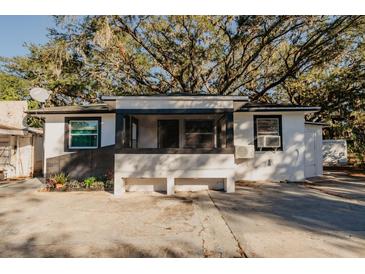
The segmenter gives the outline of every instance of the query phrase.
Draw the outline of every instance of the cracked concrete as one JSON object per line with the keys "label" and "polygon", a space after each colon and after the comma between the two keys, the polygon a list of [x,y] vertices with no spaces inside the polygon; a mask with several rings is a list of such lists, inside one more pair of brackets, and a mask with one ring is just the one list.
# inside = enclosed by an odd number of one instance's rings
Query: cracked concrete
{"label": "cracked concrete", "polygon": [[40,183],[34,179],[22,183],[12,184],[0,190],[0,257],[7,257],[240,257],[235,240],[214,205],[205,191],[193,193],[179,193],[172,197],[157,193],[128,193],[120,198],[115,198],[111,194],[103,192],[87,192],[45,193],[36,191]]}
{"label": "cracked concrete", "polygon": [[365,257],[365,228],[364,181],[339,177],[335,175],[317,178],[311,189],[304,185],[271,183],[237,184],[235,193],[229,194],[215,191],[187,192],[180,192],[171,197],[157,193],[126,193],[122,198],[114,198],[110,193],[96,192],[45,193],[36,191],[40,184],[37,179],[0,186],[0,257]]}
{"label": "cracked concrete", "polygon": [[[256,184],[250,185],[236,185],[236,193],[232,194],[227,198],[225,193],[211,192],[212,198],[219,208],[221,213],[227,221],[235,236],[239,241],[248,257],[365,257],[365,208],[362,202],[358,202],[358,195],[354,195],[357,199],[343,198],[333,195],[329,195],[320,190],[308,188],[302,185],[292,184],[266,183]],[[322,188],[326,186],[317,186]]]}

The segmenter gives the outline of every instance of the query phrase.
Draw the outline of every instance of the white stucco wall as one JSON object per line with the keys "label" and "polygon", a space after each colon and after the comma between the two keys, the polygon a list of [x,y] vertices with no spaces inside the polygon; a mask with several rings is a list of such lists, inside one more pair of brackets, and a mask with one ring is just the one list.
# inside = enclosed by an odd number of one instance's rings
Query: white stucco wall
{"label": "white stucco wall", "polygon": [[0,101],[0,124],[14,128],[22,129],[26,126],[26,122],[25,117],[26,116],[25,112],[27,109],[27,101]]}
{"label": "white stucco wall", "polygon": [[55,114],[46,116],[46,121],[44,131],[44,153],[45,159],[62,155],[69,153],[64,151],[64,145],[65,117],[101,117],[101,145],[102,147],[115,144],[115,114],[111,113],[103,114],[95,114],[73,114],[61,115]]}
{"label": "white stucco wall", "polygon": [[254,115],[282,115],[282,125],[283,151],[275,151],[255,152],[255,157],[252,159],[236,160],[236,179],[249,180],[266,180],[270,179],[277,180],[300,180],[304,179],[304,112],[284,112],[280,113],[276,112],[272,113],[268,112],[256,112],[252,113],[240,112],[234,113],[234,142],[235,146],[254,145]]}
{"label": "white stucco wall", "polygon": [[123,191],[127,190],[164,190],[166,187],[166,178],[180,179],[174,183],[179,186],[175,190],[190,190],[202,188],[202,181],[198,184],[196,178],[209,178],[215,180],[209,180],[203,183],[205,187],[218,188],[224,186],[225,191],[234,192],[234,179],[235,167],[233,154],[115,154],[115,193],[120,194],[119,189]]}

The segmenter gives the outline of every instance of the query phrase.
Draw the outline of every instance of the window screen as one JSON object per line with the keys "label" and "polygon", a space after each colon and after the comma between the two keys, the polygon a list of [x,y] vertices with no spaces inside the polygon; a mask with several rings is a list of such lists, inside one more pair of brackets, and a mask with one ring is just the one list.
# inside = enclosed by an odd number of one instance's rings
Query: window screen
{"label": "window screen", "polygon": [[214,124],[212,120],[185,120],[184,142],[184,146],[188,148],[214,148]]}
{"label": "window screen", "polygon": [[279,118],[256,118],[256,121],[257,135],[274,135],[278,136],[280,135]]}

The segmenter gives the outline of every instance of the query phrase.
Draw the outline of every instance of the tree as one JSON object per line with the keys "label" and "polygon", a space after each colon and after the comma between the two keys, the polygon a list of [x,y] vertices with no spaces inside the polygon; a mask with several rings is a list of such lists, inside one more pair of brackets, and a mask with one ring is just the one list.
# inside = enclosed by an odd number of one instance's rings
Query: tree
{"label": "tree", "polygon": [[6,74],[1,72],[0,73],[0,100],[21,100],[25,98],[28,94],[28,87],[29,89],[28,83],[24,80],[15,76]]}
{"label": "tree", "polygon": [[29,55],[3,60],[3,72],[27,81],[29,85],[47,88],[53,92],[49,105],[66,105],[100,101],[100,95],[189,93],[193,94],[248,95],[252,101],[273,102],[286,102],[309,105],[318,105],[323,108],[320,112],[307,118],[313,120],[326,120],[331,126],[326,135],[338,138],[350,138],[360,154],[364,137],[363,122],[364,110],[364,26],[365,20],[363,16],[96,16],[76,17],[55,16],[57,27],[49,31],[49,42],[44,46],[28,45]]}
{"label": "tree", "polygon": [[361,28],[355,33],[356,39],[349,39],[353,42],[346,48],[338,58],[321,65],[315,67],[296,78],[285,82],[280,88],[276,96],[272,100],[278,100],[295,104],[308,105],[316,105],[321,107],[320,111],[307,117],[309,119],[313,121],[324,121],[329,125],[324,132],[326,138],[343,138],[347,140],[350,150],[356,154],[361,163],[365,163],[365,58],[365,50],[364,37],[357,34],[364,30]]}
{"label": "tree", "polygon": [[226,95],[236,93],[250,96],[253,101],[266,100],[275,89],[290,79],[294,79],[311,68],[337,58],[349,42],[347,33],[351,32],[364,19],[359,16],[89,16],[70,20],[66,17],[56,17],[56,22],[64,27],[50,31],[50,42],[43,47],[29,46],[30,56],[16,58],[6,61],[8,72],[15,73],[34,84],[54,90],[53,104],[80,103],[80,100],[96,101],[100,94],[143,94],[166,93],[205,93]]}

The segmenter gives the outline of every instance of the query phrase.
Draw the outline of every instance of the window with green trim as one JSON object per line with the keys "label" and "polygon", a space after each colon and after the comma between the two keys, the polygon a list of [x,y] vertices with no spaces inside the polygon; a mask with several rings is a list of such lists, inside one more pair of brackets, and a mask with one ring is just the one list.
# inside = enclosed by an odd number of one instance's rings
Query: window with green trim
{"label": "window with green trim", "polygon": [[69,148],[74,149],[85,149],[96,148],[98,147],[99,129],[99,120],[69,120]]}

